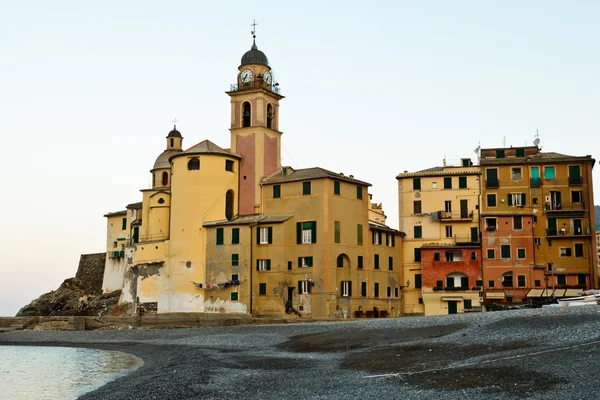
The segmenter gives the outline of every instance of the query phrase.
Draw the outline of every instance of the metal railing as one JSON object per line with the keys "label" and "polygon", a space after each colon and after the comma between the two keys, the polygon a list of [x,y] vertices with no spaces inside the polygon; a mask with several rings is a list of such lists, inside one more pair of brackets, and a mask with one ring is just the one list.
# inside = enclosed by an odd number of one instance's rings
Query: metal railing
{"label": "metal railing", "polygon": [[493,179],[486,179],[486,188],[498,188],[499,186],[499,181],[496,177],[495,179],[491,178]]}
{"label": "metal railing", "polygon": [[574,177],[569,177],[569,185],[582,185],[582,177],[580,176],[572,176]]}
{"label": "metal railing", "polygon": [[440,220],[444,221],[448,221],[473,220],[474,211],[472,210],[467,210],[463,211],[439,211],[438,214]]}
{"label": "metal railing", "polygon": [[550,228],[546,229],[547,236],[553,236],[557,237],[564,236],[578,236],[591,235],[591,229],[588,227],[580,227],[578,228]]}
{"label": "metal railing", "polygon": [[268,85],[263,81],[252,81],[247,83],[238,83],[230,85],[230,92],[235,92],[248,90],[263,89],[270,91],[277,94],[280,94],[280,90],[277,84],[272,85]]}
{"label": "metal railing", "polygon": [[155,234],[151,235],[141,235],[137,238],[137,242],[135,238],[131,239],[131,244],[141,243],[154,242],[158,242],[163,241],[169,239],[169,234]]}
{"label": "metal railing", "polygon": [[537,187],[542,185],[542,179],[538,177],[539,178],[531,178],[530,181],[530,185],[533,187]]}
{"label": "metal railing", "polygon": [[560,211],[581,211],[585,210],[585,202],[560,202],[553,201],[546,203],[545,208],[547,212]]}
{"label": "metal railing", "polygon": [[469,234],[456,234],[455,233],[454,238],[456,244],[461,244],[478,243],[480,242],[479,235],[476,236],[478,237],[473,237]]}

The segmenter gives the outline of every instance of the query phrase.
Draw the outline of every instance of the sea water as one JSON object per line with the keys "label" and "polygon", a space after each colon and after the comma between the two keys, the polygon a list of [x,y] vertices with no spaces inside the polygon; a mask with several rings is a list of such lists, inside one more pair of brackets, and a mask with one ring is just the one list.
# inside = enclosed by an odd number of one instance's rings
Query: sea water
{"label": "sea water", "polygon": [[130,354],[116,351],[76,348],[58,347],[22,346],[0,346],[0,400],[25,399],[74,399],[138,368],[143,363],[140,359]]}

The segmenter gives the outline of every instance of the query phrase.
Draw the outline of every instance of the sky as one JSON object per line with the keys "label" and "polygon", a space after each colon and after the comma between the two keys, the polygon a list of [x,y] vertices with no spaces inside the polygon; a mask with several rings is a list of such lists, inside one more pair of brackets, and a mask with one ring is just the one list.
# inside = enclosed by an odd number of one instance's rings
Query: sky
{"label": "sky", "polygon": [[[383,203],[390,227],[398,227],[396,174],[405,171],[414,171],[469,157],[475,158],[474,148],[531,144],[538,130],[543,151],[596,156],[600,138],[600,23],[600,2],[594,1],[339,1],[132,1],[0,1],[0,118],[2,194],[0,198],[0,316],[9,316],[41,294],[57,288],[64,279],[75,275],[80,254],[105,251],[106,213],[142,199],[139,190],[150,186],[153,161],[165,148],[165,137],[176,118],[187,148],[207,138],[222,147],[229,147],[229,85],[235,82],[241,57],[252,46],[251,23],[256,18],[257,46],[266,53],[281,91],[280,128],[283,132],[282,164],[302,168],[318,166],[372,183],[373,202]],[[596,197],[600,196],[600,173],[594,177]]]}

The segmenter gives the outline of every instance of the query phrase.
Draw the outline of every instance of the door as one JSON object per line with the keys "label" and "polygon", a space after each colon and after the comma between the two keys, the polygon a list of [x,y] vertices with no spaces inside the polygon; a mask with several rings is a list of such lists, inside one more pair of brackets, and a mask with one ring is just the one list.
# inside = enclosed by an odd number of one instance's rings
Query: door
{"label": "door", "polygon": [[469,217],[468,214],[468,200],[464,199],[466,200],[460,200],[460,205],[461,219],[466,219]]}
{"label": "door", "polygon": [[457,314],[458,307],[457,306],[458,301],[448,301],[448,314]]}
{"label": "door", "polygon": [[551,204],[550,206],[552,210],[558,210],[562,209],[561,198],[561,192],[559,191],[551,191],[550,194]]}
{"label": "door", "polygon": [[573,222],[573,233],[576,235],[582,235],[582,220],[580,219],[574,219]]}
{"label": "door", "polygon": [[531,167],[531,184],[535,186],[537,186],[541,185],[540,172],[539,167],[535,166],[537,167]]}
{"label": "door", "polygon": [[498,187],[498,170],[494,168],[495,169],[486,169],[486,187],[489,188],[494,188]]}
{"label": "door", "polygon": [[556,218],[548,218],[548,235],[557,235],[557,223]]}
{"label": "door", "polygon": [[293,287],[288,287],[288,294],[287,299],[286,306],[292,306],[293,302],[293,292],[295,288]]}
{"label": "door", "polygon": [[478,228],[474,227],[472,227],[471,230],[471,242],[474,243],[478,243],[479,241]]}
{"label": "door", "polygon": [[133,236],[133,243],[138,243],[139,239],[139,227],[135,226],[137,227],[134,227]]}

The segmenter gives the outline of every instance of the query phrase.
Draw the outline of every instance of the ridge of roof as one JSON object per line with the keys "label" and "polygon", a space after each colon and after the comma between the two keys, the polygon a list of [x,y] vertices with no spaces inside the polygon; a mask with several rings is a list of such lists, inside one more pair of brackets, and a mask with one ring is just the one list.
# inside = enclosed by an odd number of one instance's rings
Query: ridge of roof
{"label": "ridge of roof", "polygon": [[228,150],[224,149],[207,139],[206,139],[193,146],[181,152],[170,157],[169,160],[181,155],[202,154],[219,154],[237,158],[241,158],[241,156]]}
{"label": "ridge of roof", "polygon": [[289,167],[283,167],[281,170],[274,173],[264,179],[263,183],[269,184],[283,182],[288,182],[312,179],[332,178],[347,182],[368,186],[372,186],[370,183],[356,179],[351,175],[347,176],[342,174],[336,173],[321,167],[314,167],[299,169],[293,169]]}

